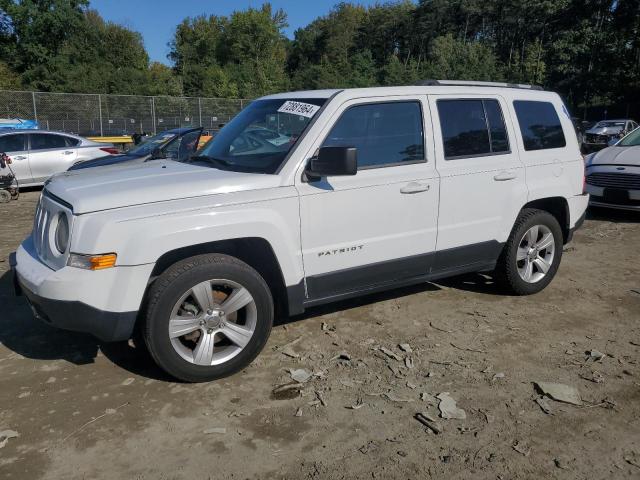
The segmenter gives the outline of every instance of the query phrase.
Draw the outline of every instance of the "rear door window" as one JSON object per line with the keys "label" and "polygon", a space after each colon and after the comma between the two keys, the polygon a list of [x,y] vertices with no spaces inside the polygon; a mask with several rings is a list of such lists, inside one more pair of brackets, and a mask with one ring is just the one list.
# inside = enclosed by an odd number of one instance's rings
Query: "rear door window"
{"label": "rear door window", "polygon": [[508,136],[501,108],[498,101],[494,99],[442,99],[437,101],[437,105],[443,140],[445,159],[449,160],[459,158],[478,157],[510,152]]}
{"label": "rear door window", "polygon": [[22,134],[17,134],[15,135],[8,135],[0,136],[0,152],[4,153],[9,152],[20,152],[26,150],[25,140],[27,136]]}
{"label": "rear door window", "polygon": [[66,148],[67,146],[65,136],[52,134],[30,134],[30,150],[42,150],[62,148]]}
{"label": "rear door window", "polygon": [[519,101],[514,101],[514,106],[520,129],[523,140],[525,150],[530,151],[547,149],[562,148],[566,146],[566,141],[558,115],[555,108],[552,103],[539,101]]}

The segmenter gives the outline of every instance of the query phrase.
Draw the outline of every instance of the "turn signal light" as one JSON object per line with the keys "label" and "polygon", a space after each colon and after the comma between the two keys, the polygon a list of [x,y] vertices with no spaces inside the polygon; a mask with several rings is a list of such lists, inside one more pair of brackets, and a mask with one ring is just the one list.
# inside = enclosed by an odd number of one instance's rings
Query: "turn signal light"
{"label": "turn signal light", "polygon": [[108,254],[96,255],[90,255],[70,254],[67,264],[69,266],[91,270],[99,270],[114,267],[116,263],[117,255],[113,252]]}

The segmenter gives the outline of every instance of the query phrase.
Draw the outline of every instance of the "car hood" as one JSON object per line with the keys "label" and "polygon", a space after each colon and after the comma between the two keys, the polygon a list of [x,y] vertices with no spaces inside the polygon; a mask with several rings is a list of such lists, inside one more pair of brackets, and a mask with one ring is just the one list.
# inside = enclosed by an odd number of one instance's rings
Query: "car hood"
{"label": "car hood", "polygon": [[138,161],[145,161],[150,155],[143,156],[139,156],[124,154],[119,155],[109,155],[89,160],[78,162],[68,169],[71,171],[88,168],[118,164],[125,162]]}
{"label": "car hood", "polygon": [[619,127],[595,127],[590,129],[586,131],[586,133],[591,134],[608,135],[617,134],[621,132],[622,130],[622,126],[617,126]]}
{"label": "car hood", "polygon": [[217,194],[229,193],[249,190],[271,188],[279,186],[279,176],[224,171],[213,168],[170,161],[154,161],[143,163],[123,164],[64,172],[51,177],[44,187],[49,193],[72,205],[74,214],[80,214],[123,207]]}
{"label": "car hood", "polygon": [[604,149],[591,156],[587,163],[587,167],[598,165],[635,165],[640,166],[640,146],[631,146],[627,147],[617,146],[613,146]]}

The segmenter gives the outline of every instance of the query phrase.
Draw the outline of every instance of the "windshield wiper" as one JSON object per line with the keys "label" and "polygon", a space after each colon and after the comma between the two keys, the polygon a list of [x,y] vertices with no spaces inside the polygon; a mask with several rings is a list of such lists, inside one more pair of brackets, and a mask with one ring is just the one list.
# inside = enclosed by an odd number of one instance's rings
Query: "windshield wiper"
{"label": "windshield wiper", "polygon": [[187,161],[189,163],[193,161],[204,161],[215,164],[221,165],[224,167],[229,167],[233,165],[233,164],[225,160],[206,155],[194,155],[189,157]]}

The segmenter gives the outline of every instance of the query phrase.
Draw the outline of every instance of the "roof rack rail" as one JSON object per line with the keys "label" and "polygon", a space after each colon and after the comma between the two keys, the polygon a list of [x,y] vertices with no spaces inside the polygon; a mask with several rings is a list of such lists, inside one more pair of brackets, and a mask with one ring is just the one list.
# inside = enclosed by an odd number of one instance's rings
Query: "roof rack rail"
{"label": "roof rack rail", "polygon": [[417,83],[418,86],[468,86],[491,87],[514,88],[534,90],[543,90],[542,86],[523,84],[519,84],[503,82],[470,81],[456,80],[440,80],[429,79],[425,80],[422,80]]}

